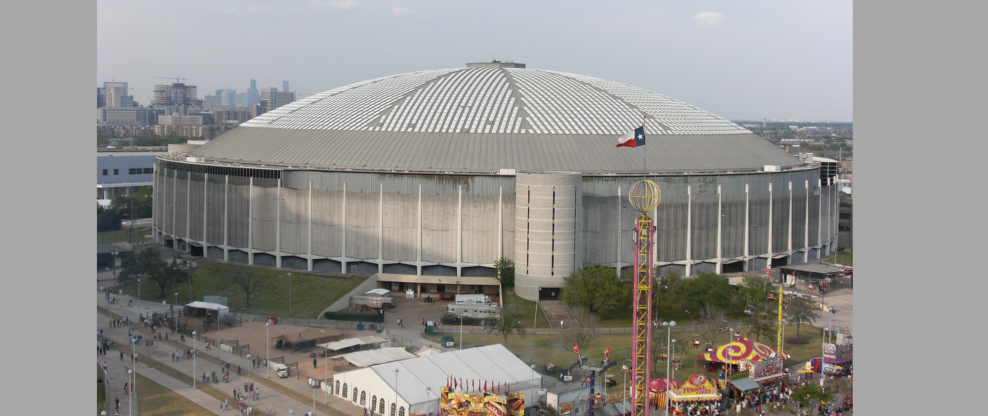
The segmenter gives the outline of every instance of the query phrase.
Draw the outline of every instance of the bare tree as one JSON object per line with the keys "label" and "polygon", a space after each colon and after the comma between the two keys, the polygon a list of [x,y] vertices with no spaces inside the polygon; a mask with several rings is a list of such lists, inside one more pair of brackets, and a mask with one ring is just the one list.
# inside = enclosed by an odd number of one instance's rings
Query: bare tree
{"label": "bare tree", "polygon": [[565,328],[565,336],[568,343],[576,343],[582,349],[589,350],[597,346],[599,339],[599,331],[600,321],[598,317],[587,309],[581,307],[574,310],[574,314],[576,321],[576,325],[567,325]]}
{"label": "bare tree", "polygon": [[246,296],[246,304],[245,308],[251,308],[250,301],[251,295],[264,287],[265,280],[260,276],[255,274],[253,270],[249,268],[230,265],[222,270],[221,275],[226,285],[233,284],[241,288],[244,292]]}
{"label": "bare tree", "polygon": [[521,313],[514,309],[498,308],[497,317],[492,324],[488,326],[487,332],[500,334],[504,339],[504,345],[507,346],[507,335],[513,332],[524,336],[525,328],[521,325],[524,318]]}

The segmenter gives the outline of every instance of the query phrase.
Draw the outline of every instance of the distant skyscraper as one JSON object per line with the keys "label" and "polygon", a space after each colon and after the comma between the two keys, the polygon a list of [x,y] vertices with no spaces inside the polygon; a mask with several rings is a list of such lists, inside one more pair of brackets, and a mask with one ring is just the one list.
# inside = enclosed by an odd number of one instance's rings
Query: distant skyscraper
{"label": "distant skyscraper", "polygon": [[248,95],[245,91],[245,93],[237,93],[234,100],[235,106],[241,108],[249,107]]}
{"label": "distant skyscraper", "polygon": [[[123,107],[123,97],[128,97],[128,86],[127,82],[104,82],[104,87],[106,94],[106,107]],[[126,105],[129,107],[133,105]]]}
{"label": "distant skyscraper", "polygon": [[292,92],[279,92],[276,87],[272,87],[268,88],[263,88],[261,92],[261,99],[268,102],[267,109],[269,111],[295,101],[295,94]]}
{"label": "distant skyscraper", "polygon": [[201,106],[201,101],[197,99],[197,87],[192,85],[187,85],[183,83],[173,83],[169,85],[160,84],[155,86],[153,98],[151,104],[155,106]]}
{"label": "distant skyscraper", "polygon": [[247,92],[247,101],[246,106],[252,106],[257,104],[260,100],[259,93],[256,87],[256,80],[252,79],[250,81],[250,86]]}
{"label": "distant skyscraper", "polygon": [[283,92],[287,92],[290,91],[289,86],[289,81],[285,80],[287,81],[283,81],[283,86],[282,90]]}

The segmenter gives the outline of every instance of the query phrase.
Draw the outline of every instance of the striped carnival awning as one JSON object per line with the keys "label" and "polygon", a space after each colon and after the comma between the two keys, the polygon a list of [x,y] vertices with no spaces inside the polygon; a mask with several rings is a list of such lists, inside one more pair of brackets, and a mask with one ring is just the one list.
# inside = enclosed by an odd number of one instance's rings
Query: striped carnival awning
{"label": "striped carnival awning", "polygon": [[766,345],[745,339],[741,339],[716,347],[714,351],[698,355],[698,357],[707,361],[713,362],[733,364],[738,364],[742,362],[759,362],[772,356],[776,351],[772,348]]}

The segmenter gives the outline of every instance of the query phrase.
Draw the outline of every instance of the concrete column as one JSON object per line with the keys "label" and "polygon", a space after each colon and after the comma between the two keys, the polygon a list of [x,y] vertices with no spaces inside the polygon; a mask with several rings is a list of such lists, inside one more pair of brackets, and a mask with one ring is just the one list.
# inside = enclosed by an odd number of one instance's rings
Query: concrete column
{"label": "concrete column", "polygon": [[832,187],[832,191],[834,196],[834,205],[833,215],[834,221],[833,232],[834,250],[835,256],[839,251],[839,183],[838,176],[834,176],[832,182],[835,186]]}
{"label": "concrete column", "polygon": [[772,218],[773,204],[774,200],[772,183],[768,183],[769,199],[768,222],[768,239],[767,237],[768,245],[767,252],[768,256],[766,266],[767,270],[771,268],[773,258],[772,258],[774,254],[772,248],[772,233],[773,225]]}
{"label": "concrete column", "polygon": [[822,212],[823,204],[822,206],[823,195],[822,180],[818,178],[818,207],[819,205],[818,214],[818,238],[816,243],[819,248],[820,246],[821,254],[817,257],[822,257],[822,233],[823,229],[822,226],[823,210]]}
{"label": "concrete column", "polygon": [[623,239],[621,233],[622,229],[621,224],[621,215],[622,211],[621,198],[621,188],[619,185],[618,189],[616,206],[617,214],[617,242],[616,246],[617,248],[615,265],[616,273],[620,278],[621,274],[621,248]]}
{"label": "concrete column", "polygon": [[281,199],[280,195],[281,191],[281,180],[279,177],[278,182],[276,202],[277,203],[276,214],[276,245],[275,249],[276,255],[276,268],[282,268],[282,259],[280,247],[280,241],[281,237],[280,230],[280,217]]}
{"label": "concrete column", "polygon": [[691,185],[688,185],[687,191],[688,201],[687,231],[686,238],[686,260],[687,262],[685,270],[686,270],[685,275],[690,277],[692,274],[692,225],[692,214],[691,191]]}
{"label": "concrete column", "polygon": [[253,221],[252,217],[253,199],[253,178],[252,175],[249,179],[249,183],[248,194],[249,198],[248,209],[248,264],[254,264],[254,255],[252,251],[253,248],[252,243],[252,225]]}
{"label": "concrete column", "polygon": [[422,193],[422,187],[420,183],[418,191],[418,225],[417,234],[418,232],[417,241],[417,260],[416,271],[417,275],[422,275],[422,264],[423,232],[423,216]]}
{"label": "concrete column", "polygon": [[174,171],[172,201],[172,229],[173,245],[174,243],[174,239],[177,234],[176,212],[177,208],[177,179],[178,173],[177,169]]}
{"label": "concrete column", "polygon": [[787,247],[787,251],[792,252],[793,226],[793,191],[792,182],[790,181],[788,185],[789,189],[789,201],[790,199],[789,208],[789,223]]}
{"label": "concrete column", "polygon": [[380,183],[379,200],[379,222],[378,226],[379,230],[378,235],[378,273],[383,273],[383,214],[384,210],[383,201],[383,182]]}
{"label": "concrete column", "polygon": [[307,253],[309,257],[307,259],[307,271],[313,271],[312,248],[312,183],[311,178],[308,182],[309,187],[308,191],[308,218],[307,241]]}
{"label": "concrete column", "polygon": [[208,258],[207,247],[207,221],[208,217],[207,215],[208,177],[208,173],[205,173],[204,176],[203,211],[203,231],[202,235],[203,251],[203,256]]}
{"label": "concrete column", "polygon": [[463,262],[463,185],[459,185],[456,192],[457,197],[456,206],[456,277],[463,276],[463,267],[459,264]]}
{"label": "concrete column", "polygon": [[749,240],[750,226],[749,222],[750,218],[749,213],[749,184],[745,184],[745,215],[744,248],[744,263],[743,270],[748,272],[749,268],[748,263],[748,259],[750,254],[749,245]]}
{"label": "concrete column", "polygon": [[503,187],[499,186],[498,214],[498,258],[504,257],[503,246]]}
{"label": "concrete column", "polygon": [[342,251],[341,270],[344,274],[348,272],[348,268],[346,239],[346,205],[347,185],[345,181],[343,184],[343,188],[342,221]]}
{"label": "concrete column", "polygon": [[720,184],[718,184],[718,205],[717,238],[717,251],[716,274],[722,274],[723,262],[722,247],[723,243],[722,236],[722,188]]}
{"label": "concrete column", "polygon": [[804,249],[806,250],[806,254],[804,257],[804,262],[808,261],[809,241],[809,236],[808,238],[809,230],[809,198],[810,194],[809,181],[806,179],[804,184],[806,192],[805,214],[804,237]]}
{"label": "concrete column", "polygon": [[224,196],[224,222],[223,226],[224,232],[223,236],[224,254],[224,261],[229,261],[228,250],[229,252],[228,245],[229,247],[228,238],[228,226],[229,222],[228,211],[228,199],[229,175],[225,175]]}
{"label": "concrete column", "polygon": [[191,238],[190,237],[190,231],[191,209],[191,174],[188,175],[187,182],[187,195],[186,218],[186,222],[185,239],[187,243],[186,248],[186,252],[190,252],[188,242]]}

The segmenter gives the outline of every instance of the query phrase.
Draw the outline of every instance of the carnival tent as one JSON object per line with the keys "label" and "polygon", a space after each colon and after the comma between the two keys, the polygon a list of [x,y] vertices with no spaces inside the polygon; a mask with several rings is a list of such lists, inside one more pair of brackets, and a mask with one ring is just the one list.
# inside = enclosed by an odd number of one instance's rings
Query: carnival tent
{"label": "carnival tent", "polygon": [[658,379],[650,381],[649,386],[649,390],[653,392],[663,392],[667,390],[667,385],[671,385],[672,388],[677,388],[683,384],[673,379]]}
{"label": "carnival tent", "polygon": [[668,392],[669,400],[674,403],[691,402],[719,401],[722,396],[716,387],[704,375],[694,374],[681,387],[670,389]]}
{"label": "carnival tent", "polygon": [[756,389],[762,386],[754,380],[748,377],[739,379],[735,380],[730,380],[729,383],[734,386],[738,390],[743,392]]}
{"label": "carnival tent", "polygon": [[775,356],[776,352],[772,347],[746,339],[741,339],[716,347],[713,352],[708,352],[698,355],[698,357],[707,361],[720,363],[737,364],[744,362],[752,363],[761,361]]}

